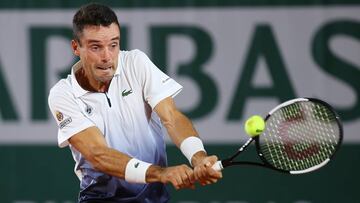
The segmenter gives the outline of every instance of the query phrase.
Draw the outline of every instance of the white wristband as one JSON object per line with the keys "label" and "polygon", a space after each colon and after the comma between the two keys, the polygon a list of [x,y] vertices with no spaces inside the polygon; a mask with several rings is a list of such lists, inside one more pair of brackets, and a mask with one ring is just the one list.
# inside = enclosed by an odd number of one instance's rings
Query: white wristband
{"label": "white wristband", "polygon": [[136,183],[141,183],[145,184],[146,182],[146,173],[147,169],[151,166],[151,164],[146,162],[141,161],[135,158],[133,158],[127,163],[125,173],[125,179],[127,182]]}
{"label": "white wristband", "polygon": [[181,144],[180,145],[180,149],[181,151],[188,160],[189,160],[190,164],[191,165],[192,165],[191,160],[194,154],[200,151],[202,151],[206,152],[203,145],[202,141],[197,137],[193,136],[192,136],[183,140]]}

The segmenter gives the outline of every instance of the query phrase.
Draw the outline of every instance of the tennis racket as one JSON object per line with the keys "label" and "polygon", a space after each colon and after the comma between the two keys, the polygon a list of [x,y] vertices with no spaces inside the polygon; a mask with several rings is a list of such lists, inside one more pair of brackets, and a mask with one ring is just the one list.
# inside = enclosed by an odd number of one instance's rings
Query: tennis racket
{"label": "tennis racket", "polygon": [[[219,171],[227,167],[237,165],[253,165],[260,166],[291,174],[301,174],[314,171],[326,165],[333,157],[341,145],[343,137],[343,130],[341,122],[337,114],[330,105],[325,102],[318,99],[310,98],[297,98],[283,103],[271,110],[265,118],[265,129],[260,135],[252,137],[245,142],[234,155],[226,159],[216,162],[213,166],[214,169]],[[254,140],[255,142],[256,150],[260,158],[261,162],[236,161],[235,158],[241,154]]]}

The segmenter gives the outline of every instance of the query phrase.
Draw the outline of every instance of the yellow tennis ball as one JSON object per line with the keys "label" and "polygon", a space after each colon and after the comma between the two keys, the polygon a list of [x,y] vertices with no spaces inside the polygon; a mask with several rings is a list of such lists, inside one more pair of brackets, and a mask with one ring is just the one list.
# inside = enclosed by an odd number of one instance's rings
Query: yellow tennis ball
{"label": "yellow tennis ball", "polygon": [[260,134],[264,131],[265,127],[265,123],[264,119],[260,116],[259,115],[255,115],[246,120],[245,125],[245,130],[247,134],[251,137],[254,137]]}

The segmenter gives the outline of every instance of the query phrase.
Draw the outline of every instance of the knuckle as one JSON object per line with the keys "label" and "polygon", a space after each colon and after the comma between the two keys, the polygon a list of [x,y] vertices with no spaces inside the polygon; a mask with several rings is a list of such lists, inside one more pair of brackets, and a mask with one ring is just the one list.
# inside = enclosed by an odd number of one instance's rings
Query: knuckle
{"label": "knuckle", "polygon": [[173,172],[169,172],[169,174],[168,172],[166,177],[168,178],[172,178],[174,175],[174,173]]}

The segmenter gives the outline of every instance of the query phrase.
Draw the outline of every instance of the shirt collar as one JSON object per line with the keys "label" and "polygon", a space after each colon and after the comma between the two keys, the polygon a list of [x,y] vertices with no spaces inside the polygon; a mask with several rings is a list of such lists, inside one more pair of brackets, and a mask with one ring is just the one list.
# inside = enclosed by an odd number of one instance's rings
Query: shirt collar
{"label": "shirt collar", "polygon": [[[76,71],[80,69],[81,67],[81,62],[80,60],[72,66],[71,71],[71,81],[73,92],[74,90],[75,97],[80,97],[89,92],[81,87],[78,82],[75,75]],[[120,70],[121,64],[120,58],[119,57],[118,64],[116,71],[114,75],[114,77],[118,76],[120,74]]]}
{"label": "shirt collar", "polygon": [[72,66],[71,71],[71,82],[73,91],[75,95],[75,97],[79,97],[87,93],[88,91],[82,88],[79,84],[77,80],[75,75],[76,71],[80,69],[81,67],[81,62],[80,60]]}

